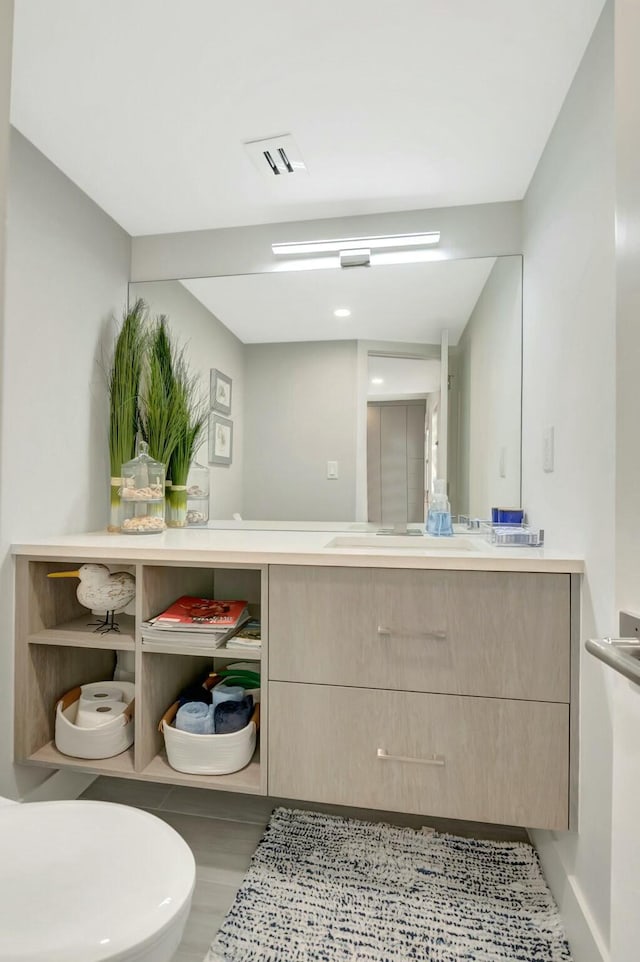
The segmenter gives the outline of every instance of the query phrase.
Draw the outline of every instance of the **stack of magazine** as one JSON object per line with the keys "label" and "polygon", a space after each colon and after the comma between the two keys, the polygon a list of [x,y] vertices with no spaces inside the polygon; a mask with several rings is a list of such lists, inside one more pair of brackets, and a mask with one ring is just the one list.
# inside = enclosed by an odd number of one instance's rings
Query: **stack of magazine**
{"label": "stack of magazine", "polygon": [[239,630],[232,638],[228,639],[228,643],[235,648],[242,649],[249,651],[261,651],[261,624],[259,619],[250,619],[244,623]]}
{"label": "stack of magazine", "polygon": [[180,597],[164,611],[141,624],[142,644],[157,643],[170,645],[181,644],[190,647],[216,648],[223,644],[237,632],[250,618],[247,602],[240,600],[220,600],[200,598],[185,595]]}

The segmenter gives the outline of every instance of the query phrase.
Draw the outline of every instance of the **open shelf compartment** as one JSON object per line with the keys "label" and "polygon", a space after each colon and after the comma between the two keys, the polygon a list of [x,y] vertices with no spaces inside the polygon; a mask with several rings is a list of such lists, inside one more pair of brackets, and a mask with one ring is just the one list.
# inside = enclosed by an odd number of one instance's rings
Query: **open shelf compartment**
{"label": "open shelf compartment", "polygon": [[[257,794],[267,794],[266,760],[260,754],[260,737],[266,746],[266,731],[261,731],[253,758],[243,770],[227,775],[191,775],[175,771],[168,763],[162,735],[156,730],[160,719],[182,689],[199,675],[231,662],[250,661],[261,667],[264,682],[262,690],[262,726],[266,721],[266,687],[267,566],[203,565],[117,562],[95,558],[95,563],[106,563],[111,570],[129,570],[137,576],[136,617],[118,614],[120,632],[97,633],[88,625],[92,614],[76,600],[77,579],[48,580],[48,572],[79,569],[79,562],[20,557],[16,565],[16,690],[15,759],[19,763],[56,769],[67,769],[102,775]],[[55,746],[55,705],[61,696],[78,685],[113,678],[117,650],[135,651],[136,693],[134,745],[125,752],[107,759],[83,759],[63,755]],[[140,623],[168,606],[181,594],[228,599],[246,598],[252,617],[262,618],[264,647],[259,652],[223,647],[206,650],[172,645],[159,650],[141,645]]]}
{"label": "open shelf compartment", "polygon": [[[79,563],[64,561],[29,561],[17,559],[17,583],[20,605],[17,609],[17,626],[19,633],[24,632],[29,643],[111,649],[133,650],[135,646],[135,620],[133,616],[120,613],[115,617],[120,630],[103,634],[94,630],[91,623],[100,620],[77,600],[78,579],[49,579],[47,574],[59,571],[74,571],[80,567]],[[134,570],[134,566],[109,562],[109,570]]]}

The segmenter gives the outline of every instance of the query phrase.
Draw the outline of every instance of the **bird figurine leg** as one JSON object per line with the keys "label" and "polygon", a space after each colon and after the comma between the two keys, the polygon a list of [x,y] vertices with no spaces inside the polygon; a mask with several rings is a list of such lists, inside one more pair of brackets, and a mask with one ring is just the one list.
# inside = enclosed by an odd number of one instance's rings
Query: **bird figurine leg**
{"label": "bird figurine leg", "polygon": [[113,631],[116,632],[120,632],[120,628],[117,622],[115,622],[115,610],[106,611],[104,620],[95,622],[88,623],[88,627],[94,627],[94,633],[98,633],[105,634]]}

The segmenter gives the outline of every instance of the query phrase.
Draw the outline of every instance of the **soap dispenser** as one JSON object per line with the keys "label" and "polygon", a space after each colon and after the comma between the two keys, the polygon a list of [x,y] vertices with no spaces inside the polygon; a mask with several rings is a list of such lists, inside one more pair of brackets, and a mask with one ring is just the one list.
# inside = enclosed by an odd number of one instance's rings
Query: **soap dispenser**
{"label": "soap dispenser", "polygon": [[452,536],[453,532],[450,507],[446,492],[446,481],[443,479],[437,479],[434,486],[435,488],[434,495],[430,504],[427,517],[426,530],[428,535],[437,536]]}

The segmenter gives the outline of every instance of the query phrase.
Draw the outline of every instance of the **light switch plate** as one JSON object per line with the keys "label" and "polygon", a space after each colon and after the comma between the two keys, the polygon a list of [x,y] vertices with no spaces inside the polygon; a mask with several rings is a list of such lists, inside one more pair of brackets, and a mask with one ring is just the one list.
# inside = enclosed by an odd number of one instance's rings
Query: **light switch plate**
{"label": "light switch plate", "polygon": [[338,479],[338,461],[327,461],[327,479]]}
{"label": "light switch plate", "polygon": [[554,427],[549,427],[544,431],[543,446],[543,470],[547,473],[552,473],[554,470]]}

